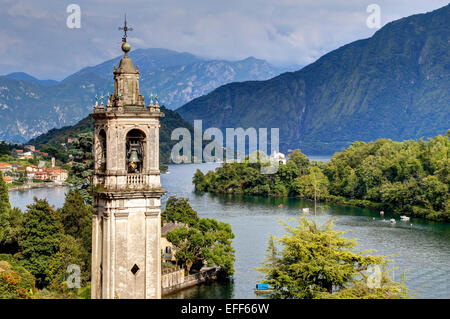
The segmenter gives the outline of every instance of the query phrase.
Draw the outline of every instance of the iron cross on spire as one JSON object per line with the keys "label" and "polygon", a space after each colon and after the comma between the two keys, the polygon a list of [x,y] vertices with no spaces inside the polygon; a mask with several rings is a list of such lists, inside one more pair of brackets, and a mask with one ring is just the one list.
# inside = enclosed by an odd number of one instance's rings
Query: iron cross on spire
{"label": "iron cross on spire", "polygon": [[127,31],[133,31],[133,28],[127,26],[126,13],[125,16],[124,27],[119,27],[119,30],[123,30],[124,31],[124,35],[122,39],[122,40],[124,43],[127,42]]}

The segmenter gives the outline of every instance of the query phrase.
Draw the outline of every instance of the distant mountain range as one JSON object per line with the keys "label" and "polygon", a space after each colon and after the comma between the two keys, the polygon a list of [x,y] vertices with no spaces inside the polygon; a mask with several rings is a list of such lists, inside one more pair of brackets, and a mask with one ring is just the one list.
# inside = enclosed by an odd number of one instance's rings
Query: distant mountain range
{"label": "distant mountain range", "polygon": [[41,80],[34,77],[26,73],[22,72],[14,72],[3,76],[5,77],[16,80],[30,82],[39,84],[45,86],[50,86],[57,85],[59,81],[48,79],[50,80]]}
{"label": "distant mountain range", "polygon": [[[60,82],[49,80],[39,80],[25,73],[19,72],[0,77],[0,139],[18,142],[23,142],[46,132],[50,129],[74,124],[85,116],[91,111],[95,94],[102,95],[113,91],[113,67],[118,64],[121,56],[115,58],[95,66],[85,68],[71,75]],[[210,60],[198,57],[189,53],[181,53],[165,49],[138,49],[129,53],[135,65],[139,65],[141,75],[140,88],[143,95],[148,97],[152,92],[159,95],[160,103],[165,105],[170,109],[177,108],[192,99],[207,93],[219,86],[234,81],[257,80],[268,79],[286,70],[275,67],[263,60],[259,60],[251,57],[240,61]]]}
{"label": "distant mountain range", "polygon": [[429,13],[415,15],[386,24],[370,38],[353,42],[325,55],[313,63],[296,72],[285,73],[269,80],[227,84],[186,104],[177,110],[183,118],[191,122],[196,119],[203,119],[203,128],[252,127],[280,127],[281,150],[300,148],[308,154],[329,154],[342,148],[357,140],[368,141],[380,138],[390,138],[395,140],[414,139],[444,134],[450,125],[450,5]]}

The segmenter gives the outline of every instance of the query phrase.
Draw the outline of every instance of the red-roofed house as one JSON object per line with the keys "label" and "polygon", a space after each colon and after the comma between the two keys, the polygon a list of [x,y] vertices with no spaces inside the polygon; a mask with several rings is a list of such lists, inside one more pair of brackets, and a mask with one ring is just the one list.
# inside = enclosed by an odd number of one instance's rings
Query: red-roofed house
{"label": "red-roofed house", "polygon": [[35,172],[34,174],[34,178],[36,179],[43,180],[47,180],[48,178],[48,176],[46,172]]}
{"label": "red-roofed house", "polygon": [[0,163],[0,170],[2,173],[6,173],[5,172],[13,170],[12,165],[7,163]]}
{"label": "red-roofed house", "polygon": [[65,181],[68,177],[68,173],[67,170],[58,168],[48,168],[50,169],[45,169],[45,171],[47,174],[48,179],[50,179],[53,181],[57,181],[61,182]]}
{"label": "red-roofed house", "polygon": [[9,176],[3,176],[3,180],[4,180],[6,184],[11,184],[12,182],[12,178]]}

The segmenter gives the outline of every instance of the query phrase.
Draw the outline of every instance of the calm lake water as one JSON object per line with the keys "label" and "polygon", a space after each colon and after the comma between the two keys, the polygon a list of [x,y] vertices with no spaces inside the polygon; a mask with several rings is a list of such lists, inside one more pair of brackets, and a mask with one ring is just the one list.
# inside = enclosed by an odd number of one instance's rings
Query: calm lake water
{"label": "calm lake water", "polygon": [[[214,218],[231,224],[235,237],[233,244],[236,254],[234,282],[218,283],[194,287],[169,296],[166,298],[255,298],[253,291],[256,282],[262,279],[261,275],[253,269],[263,261],[269,235],[281,236],[284,232],[278,220],[288,221],[292,217],[302,216],[301,209],[308,207],[313,208],[313,202],[294,199],[272,198],[202,194],[193,193],[192,177],[197,167],[204,172],[214,169],[218,163],[169,165],[169,174],[161,175],[162,185],[168,192],[163,199],[163,206],[169,195],[174,195],[189,198],[192,206],[198,213],[200,217]],[[316,218],[319,223],[326,221],[330,217],[337,217],[336,229],[349,231],[345,236],[359,238],[359,249],[376,249],[377,253],[392,256],[394,266],[400,268],[394,272],[394,279],[399,280],[402,272],[406,270],[406,285],[419,298],[450,298],[450,225],[411,218],[410,222],[402,222],[398,220],[396,224],[390,224],[389,219],[395,216],[387,212],[382,219],[377,211],[329,204],[328,207],[322,207]],[[61,208],[64,201],[65,188],[50,188],[10,192],[11,205],[23,208],[33,201],[33,197],[47,197],[51,204]],[[284,204],[280,209],[279,204]]]}

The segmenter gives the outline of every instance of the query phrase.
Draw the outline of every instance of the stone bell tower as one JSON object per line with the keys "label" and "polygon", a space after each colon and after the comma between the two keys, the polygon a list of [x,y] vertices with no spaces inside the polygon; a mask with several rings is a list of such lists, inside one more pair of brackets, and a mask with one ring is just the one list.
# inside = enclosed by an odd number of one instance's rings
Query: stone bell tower
{"label": "stone bell tower", "polygon": [[92,241],[92,265],[91,298],[115,298],[161,298],[161,250],[160,246],[161,226],[161,196],[165,193],[160,184],[159,157],[159,119],[164,116],[159,107],[158,102],[145,106],[143,97],[139,91],[139,70],[128,56],[131,47],[126,41],[127,26],[125,21],[122,49],[125,53],[118,66],[114,68],[114,93],[108,97],[107,105],[97,103],[91,116],[94,120],[94,156],[95,162],[93,183],[95,188]]}

